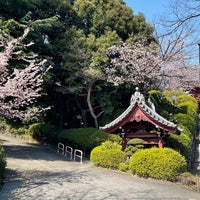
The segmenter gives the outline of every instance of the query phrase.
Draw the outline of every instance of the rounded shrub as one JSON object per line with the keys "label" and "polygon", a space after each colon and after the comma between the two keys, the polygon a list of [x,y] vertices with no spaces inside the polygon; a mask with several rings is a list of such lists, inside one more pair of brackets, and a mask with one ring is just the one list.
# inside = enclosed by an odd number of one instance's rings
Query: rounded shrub
{"label": "rounded shrub", "polygon": [[142,177],[146,177],[147,178],[149,177],[157,179],[167,180],[174,181],[178,175],[186,171],[187,167],[187,164],[185,158],[177,152],[169,148],[152,148],[150,149],[146,149],[138,151],[130,158],[129,164],[129,168],[132,173]]}
{"label": "rounded shrub", "polygon": [[132,138],[134,139],[130,139],[127,143],[129,145],[133,145],[136,146],[134,145],[139,145],[143,144],[144,140],[139,138]]}
{"label": "rounded shrub", "polygon": [[132,138],[134,139],[130,139],[127,143],[127,146],[125,150],[125,152],[127,157],[131,157],[133,154],[134,153],[138,150],[144,148],[144,145],[143,144],[144,140],[139,138]]}
{"label": "rounded shrub", "polygon": [[114,169],[118,169],[120,163],[124,160],[125,156],[125,153],[121,150],[121,146],[115,142],[107,141],[105,142],[104,142],[99,146],[95,147],[91,152],[90,157],[91,162],[95,164],[94,165],[103,167],[108,168]]}
{"label": "rounded shrub", "polygon": [[30,125],[28,130],[28,134],[32,136],[33,138],[42,143],[46,142],[52,144],[58,143],[57,142],[57,127],[54,125],[46,123],[37,123]]}

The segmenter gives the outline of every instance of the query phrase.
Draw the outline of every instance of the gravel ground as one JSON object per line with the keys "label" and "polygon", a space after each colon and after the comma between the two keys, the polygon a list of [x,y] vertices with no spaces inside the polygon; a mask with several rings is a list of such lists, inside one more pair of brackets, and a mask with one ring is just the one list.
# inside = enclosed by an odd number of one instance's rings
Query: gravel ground
{"label": "gravel ground", "polygon": [[127,200],[131,199],[150,200],[200,200],[200,194],[196,192],[187,189],[182,186],[169,182],[165,182],[139,178],[126,173],[95,167],[87,160],[83,160],[83,164],[73,161],[68,160],[54,149],[36,144],[27,143],[20,139],[11,137],[4,135],[0,135],[0,139],[3,140],[5,150],[8,156],[7,161],[6,178],[5,183],[1,189],[0,194],[0,200],[18,200],[63,200],[113,200]]}

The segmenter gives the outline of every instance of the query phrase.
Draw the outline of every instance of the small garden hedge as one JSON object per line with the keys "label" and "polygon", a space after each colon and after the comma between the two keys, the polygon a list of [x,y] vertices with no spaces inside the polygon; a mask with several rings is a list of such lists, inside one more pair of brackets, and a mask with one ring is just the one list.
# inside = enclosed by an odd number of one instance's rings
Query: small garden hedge
{"label": "small garden hedge", "polygon": [[176,120],[179,125],[183,125],[187,127],[190,131],[192,133],[194,133],[195,129],[196,122],[196,118],[190,116],[186,114],[180,113],[174,115],[174,119]]}
{"label": "small garden hedge", "polygon": [[181,155],[185,156],[186,159],[188,159],[190,155],[192,146],[192,135],[188,128],[182,125],[179,127],[183,130],[182,131],[180,135],[173,134],[171,133],[169,138],[167,140],[167,146],[173,149],[178,150],[181,154]]}
{"label": "small garden hedge", "polygon": [[90,153],[93,148],[97,146],[101,145],[101,143],[106,141],[107,140],[116,141],[118,144],[121,140],[121,139],[118,135],[114,134],[104,134],[103,131],[95,128],[76,128],[72,129],[65,129],[58,133],[58,141],[71,146],[74,148],[78,148],[82,150],[87,153]]}
{"label": "small garden hedge", "polygon": [[42,143],[47,143],[55,145],[56,144],[57,146],[57,127],[54,125],[46,123],[35,123],[31,125],[30,125],[27,132],[29,132],[27,133],[33,137],[33,138]]}
{"label": "small garden hedge", "polygon": [[132,155],[131,159],[130,157],[129,168],[132,173],[145,178],[151,177],[152,178],[165,180],[174,181],[178,175],[186,171],[187,167],[187,164],[185,158],[177,152],[169,148],[153,148],[149,149],[146,149],[138,151]]}
{"label": "small garden hedge", "polygon": [[115,142],[107,141],[105,142],[104,142],[99,146],[95,147],[91,152],[90,157],[90,161],[95,164],[94,165],[103,167],[113,169],[118,169],[119,165],[125,158],[125,151],[124,153],[121,149],[121,146]]}

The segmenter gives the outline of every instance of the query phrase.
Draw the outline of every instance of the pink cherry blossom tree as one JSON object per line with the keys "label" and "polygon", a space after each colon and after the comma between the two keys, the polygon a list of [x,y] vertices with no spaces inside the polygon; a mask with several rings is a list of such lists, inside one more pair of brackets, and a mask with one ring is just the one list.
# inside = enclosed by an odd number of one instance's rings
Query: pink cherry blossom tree
{"label": "pink cherry blossom tree", "polygon": [[117,46],[115,45],[107,49],[107,54],[110,60],[110,63],[105,70],[107,77],[107,81],[112,83],[116,86],[126,83],[136,86],[138,86],[143,89],[147,90],[153,88],[157,85],[157,80],[160,75],[160,71],[163,64],[162,58],[159,54],[159,50],[158,46],[153,43],[147,46],[147,41],[141,40],[131,44],[124,43]]}
{"label": "pink cherry blossom tree", "polygon": [[[42,95],[41,90],[42,92],[43,77],[46,72],[51,68],[50,66],[46,68],[45,72],[41,72],[40,67],[44,65],[47,61],[46,59],[38,59],[38,55],[32,53],[28,55],[23,54],[21,50],[16,50],[19,45],[26,48],[34,43],[32,42],[24,46],[23,41],[27,36],[30,31],[30,28],[25,28],[23,35],[17,38],[14,38],[7,34],[8,41],[4,39],[3,34],[0,34],[0,46],[2,50],[0,53],[0,110],[0,114],[8,118],[14,118],[23,119],[24,117],[28,117],[36,114],[40,112],[44,109],[34,107],[30,107],[36,102],[37,98]],[[28,64],[24,69],[19,69],[15,68],[12,72],[8,71],[9,60],[10,61],[15,54],[18,60],[22,60]]]}

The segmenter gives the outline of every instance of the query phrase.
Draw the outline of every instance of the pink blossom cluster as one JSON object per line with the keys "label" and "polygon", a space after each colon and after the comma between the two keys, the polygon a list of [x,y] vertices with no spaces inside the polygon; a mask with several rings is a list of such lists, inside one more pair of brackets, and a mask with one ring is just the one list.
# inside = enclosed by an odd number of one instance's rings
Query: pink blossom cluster
{"label": "pink blossom cluster", "polygon": [[116,86],[120,85],[124,83],[129,83],[135,85],[145,84],[147,88],[151,85],[151,82],[157,78],[160,74],[160,70],[163,62],[161,57],[159,56],[158,51],[159,50],[155,45],[151,46],[145,45],[145,41],[137,42],[131,45],[124,43],[118,46],[115,45],[107,49],[107,54],[110,59],[110,64],[105,70],[107,77],[108,82],[112,83]]}
{"label": "pink blossom cluster", "polygon": [[180,89],[185,91],[189,91],[193,88],[198,87],[200,87],[200,65],[195,65],[197,66],[187,66],[181,67],[177,66],[169,69],[164,73],[163,79],[165,82],[165,86],[166,88],[175,89]]}
{"label": "pink blossom cluster", "polygon": [[[47,60],[38,60],[37,55],[33,53],[29,56],[21,54],[21,51],[15,51],[17,46],[22,44],[23,39],[27,36],[30,30],[29,28],[26,28],[23,35],[21,37],[15,38],[10,37],[8,42],[4,42],[1,34],[0,38],[2,39],[0,42],[2,48],[3,46],[3,50],[0,54],[0,110],[0,114],[8,118],[17,118],[21,119],[25,117],[31,116],[41,111],[41,109],[35,108],[31,108],[31,105],[35,102],[37,98],[41,96],[41,93],[43,81],[43,77],[46,71],[47,71],[51,68],[49,66],[44,73],[40,71],[40,66],[43,66]],[[14,54],[19,55],[17,59],[26,61],[27,65],[24,69],[19,69],[15,68],[12,73],[8,72],[7,67],[10,60]],[[30,43],[24,47],[26,47],[34,43]]]}

